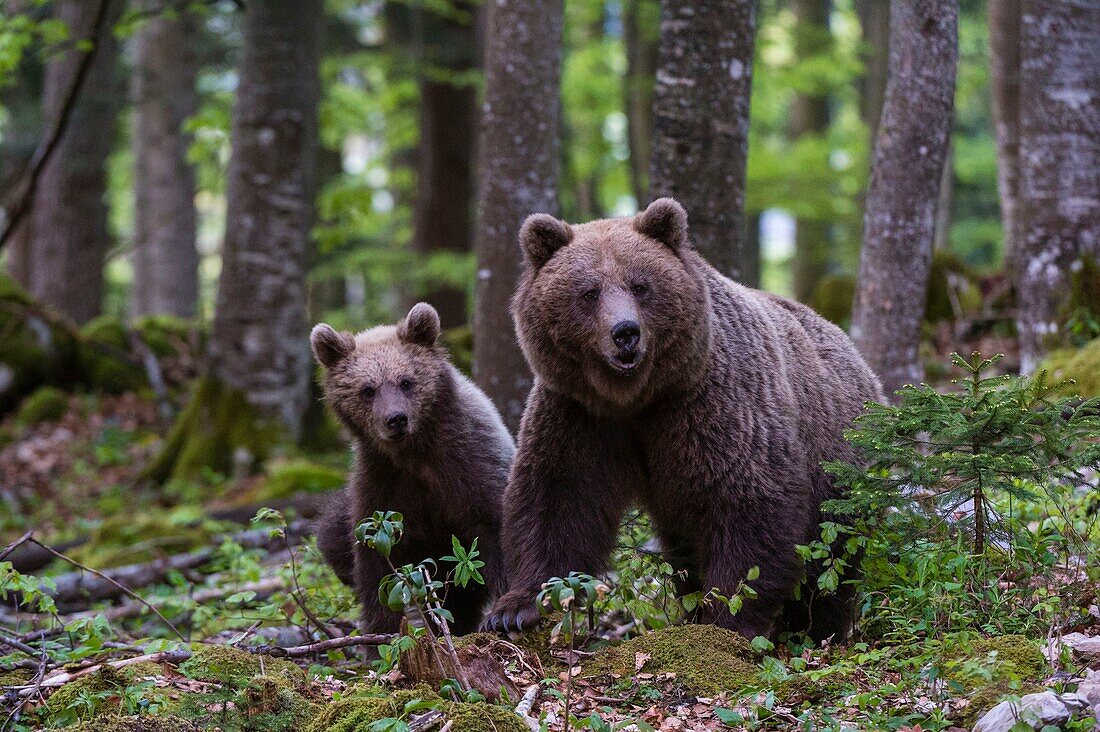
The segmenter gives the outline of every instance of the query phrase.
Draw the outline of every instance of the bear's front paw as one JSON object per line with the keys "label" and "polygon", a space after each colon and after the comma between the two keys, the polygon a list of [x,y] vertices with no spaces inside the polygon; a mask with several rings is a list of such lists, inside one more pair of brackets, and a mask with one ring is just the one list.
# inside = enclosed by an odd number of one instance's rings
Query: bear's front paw
{"label": "bear's front paw", "polygon": [[518,632],[536,625],[541,617],[536,604],[534,594],[528,591],[512,591],[499,598],[482,622],[479,629],[483,631],[502,632]]}

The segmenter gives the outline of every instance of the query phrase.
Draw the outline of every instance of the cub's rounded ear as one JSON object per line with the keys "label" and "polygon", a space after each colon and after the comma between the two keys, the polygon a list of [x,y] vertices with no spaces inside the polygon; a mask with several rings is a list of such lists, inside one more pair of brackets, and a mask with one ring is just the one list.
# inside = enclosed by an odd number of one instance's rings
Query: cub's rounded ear
{"label": "cub's rounded ear", "polygon": [[521,228],[519,237],[522,248],[529,263],[536,269],[541,268],[551,257],[556,251],[570,243],[573,237],[573,230],[567,223],[547,214],[533,214],[527,218]]}
{"label": "cub's rounded ear", "polygon": [[440,334],[441,329],[439,316],[435,308],[429,304],[421,302],[412,307],[404,320],[398,325],[397,332],[399,339],[404,342],[425,346],[431,346],[435,344]]}
{"label": "cub's rounded ear", "polygon": [[688,245],[688,228],[686,211],[675,199],[666,197],[655,200],[643,211],[634,216],[633,223],[634,229],[640,233],[663,243],[675,251]]}
{"label": "cub's rounded ear", "polygon": [[327,324],[322,323],[315,326],[312,330],[310,338],[313,353],[318,362],[327,368],[331,368],[355,350],[355,340],[349,333],[337,331]]}

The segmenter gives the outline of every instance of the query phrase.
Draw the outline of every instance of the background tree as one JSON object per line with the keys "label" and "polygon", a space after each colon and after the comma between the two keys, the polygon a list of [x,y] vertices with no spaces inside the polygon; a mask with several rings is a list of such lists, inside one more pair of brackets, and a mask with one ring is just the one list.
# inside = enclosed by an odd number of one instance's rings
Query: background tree
{"label": "background tree", "polygon": [[[415,11],[419,20],[422,55],[418,66],[420,98],[417,198],[414,207],[412,249],[423,255],[439,252],[462,254],[472,252],[476,187],[475,170],[478,125],[477,88],[471,73],[479,67],[478,5],[459,1],[445,16],[419,8]],[[466,288],[453,285],[438,286],[420,296],[436,306],[444,329],[466,324]]]}
{"label": "background tree", "polygon": [[480,142],[480,179],[478,196],[476,309],[474,323],[474,373],[477,382],[493,400],[511,430],[517,429],[532,379],[517,342],[508,306],[522,265],[517,235],[524,218],[534,212],[558,213],[559,142],[558,131],[560,112],[559,88],[562,54],[563,0],[535,4],[513,0],[501,0],[487,5],[485,103]]}
{"label": "background tree", "polygon": [[1028,103],[1019,105],[1019,144],[1017,220],[1013,230],[1018,329],[1022,371],[1029,374],[1058,336],[1058,324],[1064,315],[1071,273],[1076,261],[1086,256],[1100,262],[1100,145],[1098,140],[1100,107],[1100,4],[1087,0],[1053,3],[1025,0],[1020,31],[1020,98]]}
{"label": "background tree", "polygon": [[892,0],[890,20],[890,73],[876,141],[864,221],[864,239],[850,333],[871,367],[878,373],[888,394],[908,383],[919,383],[924,374],[919,349],[933,241],[936,206],[952,122],[958,45],[958,0]]}
{"label": "background tree", "polygon": [[306,316],[306,268],[313,211],[313,179],[317,141],[317,112],[322,0],[267,0],[246,5],[243,28],[243,49],[232,130],[233,153],[228,172],[227,226],[210,348],[212,376],[246,395],[248,402],[265,414],[279,418],[291,436],[297,437],[306,403],[310,366]]}
{"label": "background tree", "polygon": [[741,278],[744,255],[744,204],[755,25],[755,2],[751,0],[720,0],[703,4],[676,0],[661,0],[660,58],[655,85],[650,197],[673,196],[687,209],[695,245],[714,267],[735,279]]}
{"label": "background tree", "polygon": [[[824,217],[800,215],[796,220],[796,248],[793,263],[794,296],[802,302],[810,302],[820,279],[827,273],[831,253],[829,223]],[[823,56],[829,52],[832,42],[829,26],[830,0],[795,0],[793,7],[795,18],[795,53],[800,61]],[[824,89],[804,89],[795,95],[790,112],[790,133],[793,140],[824,136],[828,131],[830,118],[828,97]]]}
{"label": "background tree", "polygon": [[874,137],[882,111],[888,74],[889,44],[889,3],[882,0],[856,0],[855,6],[861,27],[864,55],[865,71],[859,82],[860,102],[860,115]]}
{"label": "background tree", "polygon": [[199,65],[196,48],[199,34],[199,21],[191,12],[167,11],[169,0],[141,0],[140,9],[152,15],[139,30],[135,41],[132,77],[134,112],[134,232],[132,314],[169,314],[187,318],[195,315],[198,295],[198,253],[196,249],[195,175],[187,156],[190,138],[183,130],[184,122],[197,111],[196,83]]}
{"label": "background tree", "polygon": [[1018,188],[1020,50],[1021,0],[988,0],[987,15],[989,25],[992,111],[997,145],[998,185],[1005,254],[1011,253]]}
{"label": "background tree", "polygon": [[[103,263],[110,244],[105,198],[107,193],[106,162],[114,145],[116,121],[122,97],[115,73],[118,46],[110,22],[93,34],[100,3],[81,0],[59,0],[55,5],[56,16],[68,26],[71,39],[88,39],[98,46],[83,87],[79,91],[69,123],[55,151],[42,170],[35,192],[31,222],[33,239],[30,245],[29,290],[36,299],[82,323],[100,313],[104,288]],[[75,45],[47,62],[43,90],[43,117],[49,121],[57,118],[70,93],[83,51]],[[112,18],[121,11],[122,0],[102,0],[109,3]]]}
{"label": "background tree", "polygon": [[650,152],[653,123],[653,105],[654,83],[659,54],[660,5],[658,0],[627,0],[623,7],[623,37],[627,66],[624,82],[625,96],[624,108],[627,119],[631,184],[633,194],[640,207],[649,201],[648,184],[651,157]]}

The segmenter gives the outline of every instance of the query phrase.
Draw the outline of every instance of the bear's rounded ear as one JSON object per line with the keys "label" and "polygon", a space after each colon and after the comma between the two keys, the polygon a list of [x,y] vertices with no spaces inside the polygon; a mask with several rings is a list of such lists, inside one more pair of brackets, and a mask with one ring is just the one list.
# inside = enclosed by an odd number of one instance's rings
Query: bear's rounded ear
{"label": "bear's rounded ear", "polygon": [[526,219],[520,230],[519,239],[525,255],[530,264],[536,269],[541,268],[551,257],[556,251],[570,243],[573,237],[573,230],[567,223],[547,214],[533,214]]}
{"label": "bear's rounded ear", "polygon": [[338,332],[329,325],[322,323],[315,326],[312,330],[310,338],[313,353],[318,362],[327,368],[331,368],[355,350],[355,339],[347,332]]}
{"label": "bear's rounded ear", "polygon": [[439,315],[433,306],[429,304],[421,302],[412,307],[404,320],[398,325],[397,332],[399,339],[403,342],[425,346],[431,346],[435,344],[440,334],[441,328]]}
{"label": "bear's rounded ear", "polygon": [[687,212],[675,199],[666,197],[655,200],[643,211],[634,216],[633,223],[634,229],[640,233],[663,243],[675,251],[687,246],[688,235]]}

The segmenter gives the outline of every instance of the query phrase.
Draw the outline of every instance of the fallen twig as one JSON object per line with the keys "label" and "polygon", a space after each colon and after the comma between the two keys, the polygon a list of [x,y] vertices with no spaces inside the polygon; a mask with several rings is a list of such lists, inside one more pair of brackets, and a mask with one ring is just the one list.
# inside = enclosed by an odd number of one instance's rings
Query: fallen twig
{"label": "fallen twig", "polygon": [[17,539],[10,543],[2,550],[0,550],[0,561],[4,560],[17,549],[17,548],[31,539],[33,534],[33,529],[27,531]]}
{"label": "fallen twig", "polygon": [[284,648],[275,646],[263,645],[246,648],[249,652],[277,657],[286,657],[293,658],[302,657],[325,651],[355,646],[372,645],[380,645],[393,642],[397,636],[390,634],[367,634],[369,635],[349,636],[323,640],[304,645]]}
{"label": "fallen twig", "polygon": [[55,688],[106,667],[118,669],[144,662],[159,663],[168,663],[172,665],[178,665],[191,658],[192,654],[191,650],[174,650],[145,654],[125,659],[96,664],[73,672],[62,671],[45,678],[36,686],[30,685],[7,687],[17,692],[21,696],[28,696],[34,692],[36,688]]}
{"label": "fallen twig", "polygon": [[525,692],[519,703],[515,709],[516,714],[535,732],[539,732],[539,722],[530,715],[540,690],[539,684],[532,684]]}

